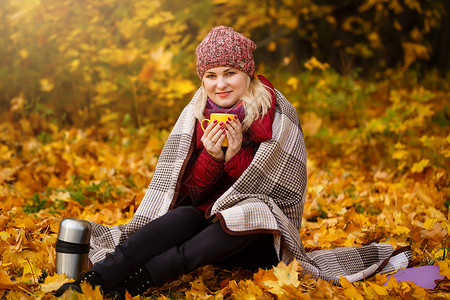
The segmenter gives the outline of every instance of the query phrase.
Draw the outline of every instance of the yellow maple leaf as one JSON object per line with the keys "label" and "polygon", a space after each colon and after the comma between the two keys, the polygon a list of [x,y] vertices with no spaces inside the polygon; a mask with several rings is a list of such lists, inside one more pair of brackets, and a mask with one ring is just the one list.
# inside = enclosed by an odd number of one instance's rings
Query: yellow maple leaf
{"label": "yellow maple leaf", "polygon": [[434,217],[433,219],[430,218],[428,219],[424,222],[422,227],[427,230],[430,230],[432,227],[437,221]]}
{"label": "yellow maple leaf", "polygon": [[369,285],[363,282],[361,284],[363,288],[366,298],[373,299],[377,298],[376,297],[375,294],[376,294],[372,287]]}
{"label": "yellow maple leaf", "polygon": [[375,283],[369,282],[367,282],[373,289],[377,295],[383,296],[387,296],[389,293],[386,287],[384,286],[379,285]]}
{"label": "yellow maple leaf", "polygon": [[432,252],[434,253],[434,257],[438,259],[442,259],[446,257],[447,253],[447,250],[443,248],[439,249],[440,248],[434,248]]}
{"label": "yellow maple leaf", "polygon": [[421,173],[424,169],[424,168],[428,166],[430,161],[428,160],[430,159],[422,159],[420,162],[416,163],[414,163],[411,169],[411,172],[416,173]]}
{"label": "yellow maple leaf", "polygon": [[440,270],[439,274],[443,275],[444,276],[448,279],[450,279],[450,259],[448,258],[445,260],[441,261],[437,261],[437,265],[439,266]]}
{"label": "yellow maple leaf", "polygon": [[73,279],[69,279],[65,274],[60,275],[56,273],[52,276],[47,276],[44,282],[40,287],[42,292],[46,293],[51,292],[56,290],[64,284],[73,281]]}
{"label": "yellow maple leaf", "polygon": [[396,225],[394,230],[392,230],[392,233],[398,235],[404,234],[408,234],[411,230],[408,227],[400,225]]}
{"label": "yellow maple leaf", "polygon": [[[71,289],[67,291],[59,298],[57,299],[66,300],[71,300],[75,299],[80,300],[89,300],[104,299],[102,293],[100,289],[100,286],[96,286],[94,290],[91,285],[86,282],[84,282],[80,284],[82,292],[83,293],[79,293]],[[130,299],[128,298],[126,297],[126,299]]]}
{"label": "yellow maple leaf", "polygon": [[23,272],[22,279],[24,282],[32,281],[33,284],[36,284],[42,271],[39,267],[37,267],[34,261],[30,261],[30,259],[24,259],[19,261],[19,266],[20,264],[23,268]]}
{"label": "yellow maple leaf", "polygon": [[300,285],[298,269],[299,269],[298,260],[294,260],[287,266],[282,262],[279,263],[278,266],[273,268],[273,274],[276,278],[276,280],[266,280],[261,282],[266,286],[270,288],[270,292],[277,295],[285,295],[285,287],[290,286],[296,288]]}
{"label": "yellow maple leaf", "polygon": [[212,294],[210,290],[206,287],[203,281],[202,276],[191,282],[191,286],[190,290],[186,291],[186,295],[189,299],[189,297],[196,299],[204,299],[208,298]]}
{"label": "yellow maple leaf", "polygon": [[299,264],[297,260],[293,260],[290,264],[286,266],[283,262],[279,263],[277,267],[274,267],[274,275],[277,277],[278,281],[284,285],[289,285],[291,286],[298,287],[300,283],[298,269],[299,271]]}
{"label": "yellow maple leaf", "polygon": [[375,283],[379,285],[383,285],[387,282],[388,278],[388,274],[382,274],[378,273],[376,274],[375,275]]}
{"label": "yellow maple leaf", "polygon": [[35,226],[35,220],[30,217],[25,217],[19,221],[21,221],[21,222],[16,224],[15,228],[16,227],[19,228],[28,229],[32,231],[34,230]]}
{"label": "yellow maple leaf", "polygon": [[91,285],[85,281],[86,282],[81,283],[82,295],[79,296],[82,296],[77,298],[80,299],[87,299],[91,300],[96,299],[103,299],[103,296],[100,289],[100,286],[95,286],[95,289],[93,289]]}
{"label": "yellow maple leaf", "polygon": [[275,281],[276,279],[275,275],[273,274],[273,270],[267,270],[259,269],[257,273],[254,274],[254,276],[253,281],[257,284],[264,287],[265,286],[263,282],[266,281]]}
{"label": "yellow maple leaf", "polygon": [[344,295],[350,299],[362,300],[364,299],[363,297],[358,291],[352,283],[345,277],[341,276],[340,279],[340,283],[343,288],[344,288]]}
{"label": "yellow maple leaf", "polygon": [[10,274],[9,276],[6,271],[0,270],[0,290],[5,289],[10,289],[15,290],[26,287],[25,286],[25,283],[24,285],[21,281],[17,281],[15,280],[13,281],[12,282]]}
{"label": "yellow maple leaf", "polygon": [[251,300],[264,299],[265,294],[262,288],[250,280],[241,281],[237,284],[234,280],[229,283],[228,287],[233,291],[233,295],[235,299],[247,299]]}

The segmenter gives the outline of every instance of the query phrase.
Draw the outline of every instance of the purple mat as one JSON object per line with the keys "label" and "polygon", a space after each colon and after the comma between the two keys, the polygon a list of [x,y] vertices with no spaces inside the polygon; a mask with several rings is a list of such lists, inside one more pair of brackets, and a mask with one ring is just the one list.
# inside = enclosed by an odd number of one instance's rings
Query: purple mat
{"label": "purple mat", "polygon": [[[441,272],[440,271],[439,266],[422,266],[420,267],[410,268],[399,270],[395,273],[389,276],[388,277],[388,281],[391,276],[394,276],[397,281],[402,282],[406,281],[410,281],[421,287],[428,289],[434,289],[436,286],[435,280],[443,279],[445,277],[437,273]],[[387,282],[384,284],[387,285]]]}

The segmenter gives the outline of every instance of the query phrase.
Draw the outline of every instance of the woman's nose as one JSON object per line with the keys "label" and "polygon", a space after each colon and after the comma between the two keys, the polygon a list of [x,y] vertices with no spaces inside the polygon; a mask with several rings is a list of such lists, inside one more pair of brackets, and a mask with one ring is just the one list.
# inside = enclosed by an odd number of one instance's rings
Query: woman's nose
{"label": "woman's nose", "polygon": [[218,77],[217,87],[220,89],[223,89],[227,87],[227,82],[225,78],[223,77]]}

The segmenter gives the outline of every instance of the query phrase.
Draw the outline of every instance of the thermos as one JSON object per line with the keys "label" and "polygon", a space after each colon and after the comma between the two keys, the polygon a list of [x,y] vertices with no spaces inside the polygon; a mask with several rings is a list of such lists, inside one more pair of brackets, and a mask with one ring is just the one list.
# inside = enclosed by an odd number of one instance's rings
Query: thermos
{"label": "thermos", "polygon": [[78,279],[89,267],[89,261],[88,256],[91,231],[91,225],[88,221],[72,218],[66,218],[61,221],[56,244],[56,273],[61,274],[65,273],[68,278]]}

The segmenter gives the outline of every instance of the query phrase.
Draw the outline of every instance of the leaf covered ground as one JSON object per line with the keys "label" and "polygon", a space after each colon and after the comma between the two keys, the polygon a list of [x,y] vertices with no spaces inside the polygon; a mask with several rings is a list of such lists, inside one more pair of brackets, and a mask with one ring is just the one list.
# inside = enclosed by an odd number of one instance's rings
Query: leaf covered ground
{"label": "leaf covered ground", "polygon": [[[223,270],[207,265],[160,288],[149,290],[146,296],[152,299],[377,299],[388,297],[395,299],[444,299],[450,297],[449,218],[450,193],[449,184],[450,143],[448,101],[449,97],[448,80],[439,86],[424,82],[418,85],[394,86],[388,82],[369,83],[341,77],[333,73],[306,73],[274,80],[298,109],[303,125],[308,152],[308,188],[300,235],[307,251],[345,246],[359,246],[373,240],[391,243],[395,248],[410,245],[414,254],[410,266],[438,265],[444,277],[432,291],[411,283],[399,282],[380,274],[352,284],[344,280],[339,287],[324,281],[299,276],[301,268],[295,261],[288,266],[280,264],[269,270]],[[54,121],[54,113],[43,113],[42,108],[27,109],[24,99],[19,96],[11,100],[10,111],[1,118],[0,133],[0,299],[53,299],[52,292],[68,279],[55,273],[55,246],[59,223],[64,218],[75,217],[107,225],[123,224],[130,220],[139,204],[150,180],[160,152],[171,129],[151,124],[136,128],[125,120],[119,126],[99,125],[82,128],[64,126]],[[100,293],[84,286],[85,295],[65,294],[63,299],[94,299],[102,297]],[[339,103],[339,97],[351,98],[351,102]]]}

